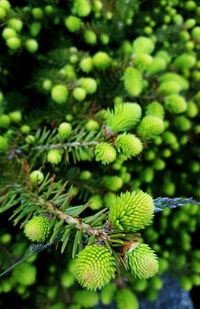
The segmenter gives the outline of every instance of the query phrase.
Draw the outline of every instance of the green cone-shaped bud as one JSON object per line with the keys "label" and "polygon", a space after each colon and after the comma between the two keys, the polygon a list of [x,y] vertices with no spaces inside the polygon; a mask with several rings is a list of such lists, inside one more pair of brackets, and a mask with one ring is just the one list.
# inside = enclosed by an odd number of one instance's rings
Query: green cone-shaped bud
{"label": "green cone-shaped bud", "polygon": [[140,105],[136,103],[123,103],[121,104],[117,104],[114,109],[115,110],[110,110],[107,112],[106,119],[106,125],[114,132],[121,132],[126,131],[131,129],[137,124],[141,117],[142,112],[141,109]]}
{"label": "green cone-shaped bud", "polygon": [[48,236],[49,234],[50,229],[50,225],[49,220],[45,217],[41,216],[37,216],[35,217],[34,217],[27,222],[24,229],[24,232],[27,238],[28,238],[32,241],[37,242],[44,242]]}
{"label": "green cone-shaped bud", "polygon": [[127,288],[123,288],[117,293],[116,300],[116,308],[119,309],[125,309],[123,308],[130,309],[138,309],[139,307],[139,303],[136,296]]}
{"label": "green cone-shaped bud", "polygon": [[185,112],[187,108],[187,104],[184,98],[184,97],[181,96],[177,94],[173,94],[168,96],[165,98],[165,107],[168,111],[172,113],[177,114]]}
{"label": "green cone-shaped bud", "polygon": [[190,54],[184,53],[186,54],[183,54],[177,57],[174,62],[174,66],[178,69],[189,69],[193,67],[194,67],[195,63],[196,63],[196,59],[195,56],[194,56]]}
{"label": "green cone-shaped bud", "polygon": [[187,80],[182,76],[178,74],[174,73],[167,73],[163,74],[160,78],[160,82],[169,81],[173,81],[179,84],[179,85],[182,91],[183,90],[187,90],[189,88],[189,84]]}
{"label": "green cone-shaped bud", "polygon": [[133,276],[137,278],[143,279],[147,279],[154,276],[158,271],[159,267],[158,259],[154,251],[146,244],[139,244],[137,247],[127,251],[126,256],[126,263]]}
{"label": "green cone-shaped bud", "polygon": [[95,290],[104,286],[109,283],[112,278],[114,278],[116,269],[115,262],[114,258],[108,249],[102,246],[96,244],[94,245],[89,245],[85,247],[82,251],[78,253],[77,257],[75,259],[73,267],[73,273],[76,278],[81,285],[86,288],[91,290]]}
{"label": "green cone-shaped bud", "polygon": [[133,96],[137,96],[142,92],[143,86],[143,81],[141,73],[136,69],[132,67],[129,67],[125,70],[123,78],[124,82],[124,86],[129,95]]}
{"label": "green cone-shaped bud", "polygon": [[112,224],[115,229],[130,231],[134,232],[144,228],[151,223],[153,216],[154,207],[153,200],[150,195],[141,191],[135,191],[130,193],[130,192],[123,193],[118,197],[116,199],[116,204],[111,206],[109,214],[109,220]]}
{"label": "green cone-shaped bud", "polygon": [[153,52],[154,48],[155,47],[153,42],[150,38],[144,37],[141,36],[141,37],[136,38],[133,43],[133,53],[137,55],[140,54],[151,54]]}
{"label": "green cone-shaped bud", "polygon": [[42,182],[43,182],[44,178],[44,174],[39,170],[34,170],[36,171],[32,171],[30,175],[30,178],[32,185],[39,184]]}
{"label": "green cone-shaped bud", "polygon": [[157,90],[158,92],[158,94],[163,95],[167,95],[179,93],[181,91],[181,87],[180,86],[177,82],[172,80],[173,81],[165,81],[161,83]]}
{"label": "green cone-shaped bud", "polygon": [[147,106],[146,115],[149,115],[158,117],[162,119],[164,118],[164,112],[165,114],[163,106],[161,105],[162,104],[156,101],[154,101]]}
{"label": "green cone-shaped bud", "polygon": [[110,144],[105,142],[106,143],[99,143],[95,148],[95,155],[96,161],[101,161],[102,164],[108,164],[114,161],[115,161],[116,157],[116,151],[114,147]]}
{"label": "green cone-shaped bud", "polygon": [[97,304],[99,300],[98,293],[94,291],[83,290],[79,290],[78,292],[77,290],[73,296],[73,299],[75,303],[80,305],[83,308],[94,308]]}
{"label": "green cone-shaped bud", "polygon": [[64,122],[60,124],[58,128],[58,133],[60,138],[64,140],[68,138],[71,134],[72,132],[72,128],[70,123]]}
{"label": "green cone-shaped bud", "polygon": [[164,122],[159,117],[148,115],[149,116],[145,116],[140,123],[138,128],[138,132],[141,136],[142,138],[147,139],[155,138],[157,135],[161,134],[164,130]]}
{"label": "green cone-shaped bud", "polygon": [[128,158],[130,158],[133,156],[135,156],[141,153],[143,148],[142,144],[139,138],[138,139],[135,135],[127,133],[122,133],[124,134],[119,135],[116,140],[115,143],[116,149]]}
{"label": "green cone-shaped bud", "polygon": [[52,149],[48,151],[47,156],[47,162],[51,163],[52,164],[58,164],[60,163],[62,158],[62,154],[61,150],[57,149]]}

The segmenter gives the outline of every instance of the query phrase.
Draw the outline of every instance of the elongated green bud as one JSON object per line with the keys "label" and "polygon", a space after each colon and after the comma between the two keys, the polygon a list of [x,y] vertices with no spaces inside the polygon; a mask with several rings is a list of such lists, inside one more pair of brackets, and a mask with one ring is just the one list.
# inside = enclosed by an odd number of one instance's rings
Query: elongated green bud
{"label": "elongated green bud", "polygon": [[117,191],[123,186],[123,182],[121,178],[122,177],[116,176],[104,176],[103,179],[103,185],[108,189],[112,191]]}
{"label": "elongated green bud", "polygon": [[165,106],[168,111],[172,113],[177,114],[185,112],[187,108],[187,104],[184,98],[184,97],[181,96],[176,94],[174,94],[167,96],[165,99]]}
{"label": "elongated green bud", "polygon": [[143,81],[141,73],[136,69],[132,67],[129,67],[125,70],[123,78],[124,82],[124,86],[129,95],[133,96],[137,96],[142,92],[143,86]]}
{"label": "elongated green bud", "polygon": [[38,217],[34,217],[27,222],[24,229],[24,232],[27,238],[34,242],[41,242],[45,241],[49,234],[50,229],[50,225],[49,221],[46,217],[40,216],[36,216]]}
{"label": "elongated green bud", "polygon": [[155,138],[157,135],[161,134],[164,130],[164,122],[159,117],[148,115],[149,116],[145,116],[140,123],[138,128],[138,132],[141,136],[142,138],[147,139]]}
{"label": "elongated green bud", "polygon": [[193,67],[194,67],[195,63],[196,63],[196,59],[195,56],[194,56],[190,54],[185,53],[181,55],[176,58],[174,62],[174,66],[178,69],[189,69]]}
{"label": "elongated green bud", "polygon": [[115,229],[135,232],[143,228],[151,223],[153,216],[154,207],[153,200],[150,195],[141,191],[135,191],[130,193],[130,192],[123,193],[118,197],[116,197],[116,205],[111,205],[109,215],[109,220],[112,224]]}
{"label": "elongated green bud", "polygon": [[154,251],[146,244],[139,244],[136,248],[130,249],[126,254],[126,261],[127,265],[131,272],[134,277],[142,279],[147,279],[154,276],[158,271],[159,266],[158,259]]}
{"label": "elongated green bud", "polygon": [[142,144],[139,138],[132,134],[122,133],[124,134],[119,135],[116,140],[115,143],[115,145],[118,151],[120,152],[128,158],[130,158],[133,156],[135,156],[141,153],[143,148]]}
{"label": "elongated green bud", "polygon": [[116,151],[114,147],[110,144],[105,142],[106,143],[100,143],[96,146],[95,151],[95,155],[96,161],[101,161],[102,164],[108,164],[114,161],[115,161],[116,157]]}
{"label": "elongated green bud", "polygon": [[114,132],[121,132],[126,131],[131,129],[137,124],[141,117],[142,112],[141,109],[140,105],[136,103],[132,103],[126,102],[128,103],[117,104],[114,109],[115,110],[108,110],[106,117],[106,125]]}
{"label": "elongated green bud", "polygon": [[160,82],[163,82],[170,81],[178,83],[182,91],[183,90],[187,90],[189,88],[189,84],[187,80],[182,76],[176,73],[167,73],[163,74],[160,78]]}
{"label": "elongated green bud", "polygon": [[116,291],[116,285],[114,283],[110,283],[104,287],[101,291],[101,301],[103,305],[107,305],[111,304],[111,303],[113,300],[114,295]]}
{"label": "elongated green bud", "polygon": [[122,288],[117,294],[116,299],[116,305],[117,309],[125,309],[123,308],[130,309],[137,309],[139,308],[139,304],[136,295],[131,292],[132,291],[126,288]]}
{"label": "elongated green bud", "polygon": [[81,285],[86,288],[91,290],[95,290],[104,286],[109,283],[112,278],[114,278],[116,269],[114,257],[111,254],[108,249],[102,246],[96,244],[94,245],[89,245],[85,247],[82,251],[78,253],[77,257],[75,259],[73,267],[73,273],[76,278]]}

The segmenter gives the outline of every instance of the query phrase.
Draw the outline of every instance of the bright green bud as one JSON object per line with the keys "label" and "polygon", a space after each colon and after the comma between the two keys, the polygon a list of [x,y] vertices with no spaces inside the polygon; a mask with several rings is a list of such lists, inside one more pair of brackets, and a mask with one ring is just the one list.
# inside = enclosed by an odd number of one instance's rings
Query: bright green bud
{"label": "bright green bud", "polygon": [[167,65],[167,63],[163,58],[156,56],[154,59],[153,57],[153,61],[151,65],[147,67],[147,70],[150,75],[153,75],[158,73],[166,69]]}
{"label": "bright green bud", "polygon": [[76,291],[73,296],[73,299],[75,303],[80,305],[83,308],[94,308],[97,304],[99,300],[98,293],[94,291],[80,290],[81,291]]}
{"label": "bright green bud", "polygon": [[162,82],[173,81],[179,84],[181,90],[187,90],[189,88],[189,84],[187,80],[182,76],[178,74],[174,73],[167,73],[163,74],[160,78],[161,83]]}
{"label": "bright green bud", "polygon": [[40,216],[35,216],[26,223],[24,230],[24,232],[27,238],[34,242],[44,242],[48,236],[50,231],[50,225],[49,221],[46,217]]}
{"label": "bright green bud", "polygon": [[66,102],[68,95],[68,91],[66,87],[67,86],[61,85],[57,85],[53,86],[53,87],[51,91],[51,96],[53,101],[58,104],[62,104]]}
{"label": "bright green bud", "polygon": [[128,158],[130,158],[139,154],[142,152],[143,148],[142,144],[139,138],[138,139],[135,135],[127,133],[123,133],[118,136],[115,141],[115,145],[116,149]]}
{"label": "bright green bud", "polygon": [[14,268],[12,277],[13,277],[14,281],[15,280],[19,283],[23,285],[28,286],[33,285],[36,281],[36,267],[26,262],[24,262],[24,263]]}
{"label": "bright green bud", "polygon": [[92,119],[90,119],[90,121],[89,119],[85,125],[85,127],[88,132],[98,130],[100,127],[98,122]]}
{"label": "bright green bud", "polygon": [[19,19],[15,18],[11,18],[8,22],[8,26],[18,32],[19,32],[21,31],[23,26],[23,22]]}
{"label": "bright green bud", "polygon": [[39,46],[37,41],[34,39],[29,39],[25,41],[25,47],[30,53],[34,53],[38,50]]}
{"label": "bright green bud", "polygon": [[162,289],[163,285],[163,283],[162,279],[158,277],[155,277],[151,279],[150,282],[151,287],[157,290],[158,290]]}
{"label": "bright green bud", "polygon": [[141,37],[143,36],[136,38],[133,43],[133,53],[137,55],[144,54],[151,54],[153,51],[155,47],[153,41],[150,39],[146,37]]}
{"label": "bright green bud", "polygon": [[138,279],[134,280],[134,282],[133,287],[135,291],[140,292],[144,292],[146,289],[148,285],[148,281],[145,279]]}
{"label": "bright green bud", "polygon": [[114,193],[110,192],[109,192],[105,194],[103,199],[104,201],[105,206],[106,208],[110,208],[112,206],[110,205],[115,205],[116,203],[116,195]]}
{"label": "bright green bud", "polygon": [[11,121],[11,122],[18,123],[21,121],[22,117],[22,115],[20,111],[16,111],[9,113],[9,114]]}
{"label": "bright green bud", "polygon": [[21,46],[21,40],[17,37],[12,37],[6,40],[6,42],[7,46],[12,50],[16,50],[20,48]]}
{"label": "bright green bud", "polygon": [[161,105],[162,104],[156,101],[154,101],[148,105],[146,111],[146,115],[149,115],[158,117],[162,119],[164,118],[164,112],[165,114],[163,106]]}
{"label": "bright green bud", "polygon": [[32,185],[34,185],[42,183],[44,179],[44,175],[40,170],[36,170],[32,172],[31,171],[30,178]]}
{"label": "bright green bud", "polygon": [[108,164],[114,161],[115,161],[116,157],[116,151],[114,147],[110,144],[106,142],[104,143],[100,143],[96,145],[95,150],[95,155],[96,161],[101,161],[102,164]]}
{"label": "bright green bud", "polygon": [[116,308],[119,309],[125,309],[123,308],[130,309],[138,309],[139,307],[139,303],[136,296],[128,288],[124,288],[119,290],[116,296]]}
{"label": "bright green bud", "polygon": [[93,245],[89,245],[84,248],[81,252],[80,251],[75,259],[73,270],[73,274],[81,285],[86,288],[91,290],[95,290],[103,287],[113,279],[115,275],[116,266],[115,265],[115,260],[114,258],[108,249],[99,245],[95,244]]}
{"label": "bright green bud", "polygon": [[195,41],[200,42],[200,27],[196,27],[192,29],[192,37]]}
{"label": "bright green bud", "polygon": [[6,40],[7,40],[13,37],[16,37],[17,35],[16,31],[14,29],[7,27],[2,31],[2,37]]}
{"label": "bright green bud", "polygon": [[69,16],[66,18],[65,18],[64,22],[67,29],[71,32],[75,32],[80,30],[82,23],[81,19],[75,16],[71,16],[73,15]]}
{"label": "bright green bud", "polygon": [[60,163],[62,158],[62,154],[61,150],[57,149],[52,149],[48,151],[47,156],[47,162],[52,163],[50,164],[54,164],[56,165]]}
{"label": "bright green bud", "polygon": [[196,59],[195,56],[194,56],[190,54],[184,53],[186,54],[183,54],[177,57],[174,62],[174,66],[178,69],[189,69],[193,67],[194,67],[195,63],[196,63]]}
{"label": "bright green bud", "polygon": [[143,86],[143,79],[141,73],[136,69],[132,67],[127,67],[125,70],[123,77],[124,85],[125,88],[129,95],[133,96],[137,96],[142,92]]}
{"label": "bright green bud", "polygon": [[78,87],[74,89],[72,95],[73,93],[73,97],[78,101],[83,101],[86,97],[86,92],[83,88],[79,87]]}
{"label": "bright green bud", "polygon": [[27,125],[22,125],[20,128],[21,133],[25,134],[29,134],[31,130],[31,128]]}
{"label": "bright green bud", "polygon": [[116,204],[111,206],[109,214],[109,220],[112,224],[115,229],[135,232],[145,227],[151,223],[153,217],[154,207],[153,200],[150,195],[141,191],[135,191],[130,193],[130,192],[123,193],[118,197],[116,199]]}
{"label": "bright green bud", "polygon": [[165,81],[163,82],[162,82],[158,88],[158,90],[157,90],[159,95],[167,95],[179,93],[181,91],[181,87],[180,86],[177,82],[173,81]]}
{"label": "bright green bud", "polygon": [[88,73],[92,70],[93,66],[92,58],[91,57],[87,57],[83,59],[82,59],[80,63],[80,67],[81,69],[84,73]]}
{"label": "bright green bud", "polygon": [[97,83],[95,79],[88,77],[84,78],[81,78],[79,81],[81,87],[85,90],[87,94],[94,94],[96,92],[97,88]]}
{"label": "bright green bud", "polygon": [[145,116],[141,121],[138,128],[138,132],[141,136],[142,138],[146,139],[150,139],[154,138],[158,135],[162,133],[164,130],[164,124],[163,120],[155,116],[153,116],[147,115],[149,116]]}
{"label": "bright green bud", "polygon": [[64,272],[61,276],[61,283],[64,288],[68,288],[74,285],[75,281],[75,279],[73,275],[69,272]]}
{"label": "bright green bud", "polygon": [[141,117],[142,111],[140,105],[136,103],[121,103],[123,104],[119,104],[115,105],[114,110],[108,110],[106,117],[106,125],[114,132],[120,132],[127,131],[131,129],[137,124]]}
{"label": "bright green bud", "polygon": [[123,182],[121,178],[118,176],[104,176],[103,179],[103,185],[109,190],[114,191],[118,191],[123,186]]}
{"label": "bright green bud", "polygon": [[6,0],[0,0],[0,7],[4,9],[5,11],[9,11],[9,10],[11,7],[10,2]]}
{"label": "bright green bud", "polygon": [[95,45],[97,41],[97,37],[94,31],[90,30],[85,30],[83,36],[86,43],[91,45]]}
{"label": "bright green bud", "polygon": [[184,116],[180,116],[176,117],[176,118],[174,122],[175,126],[179,128],[179,130],[184,131],[184,132],[189,130],[191,127],[191,123],[189,119],[188,119]]}
{"label": "bright green bud", "polygon": [[88,204],[91,209],[94,210],[98,210],[98,209],[102,208],[103,205],[101,196],[97,194],[96,195],[92,195],[92,197],[88,200]]}
{"label": "bright green bud", "polygon": [[60,124],[58,128],[58,132],[59,136],[62,140],[64,140],[71,136],[72,131],[72,127],[70,123],[64,122]]}
{"label": "bright green bud", "polygon": [[158,259],[154,251],[146,244],[141,243],[143,244],[139,244],[136,248],[132,248],[127,251],[126,254],[126,263],[133,276],[137,278],[143,279],[147,279],[154,276],[158,271],[159,267]]}
{"label": "bright green bud", "polygon": [[94,66],[98,69],[103,70],[108,68],[111,64],[111,59],[107,53],[100,51],[98,52],[94,55],[92,59],[93,63]]}
{"label": "bright green bud", "polygon": [[91,11],[91,6],[90,1],[86,0],[75,0],[74,3],[73,9],[73,13],[76,14],[81,17],[85,17],[89,15]]}
{"label": "bright green bud", "polygon": [[81,171],[80,175],[80,179],[83,180],[89,180],[91,178],[92,174],[89,170],[84,170],[82,171]]}
{"label": "bright green bud", "polygon": [[173,135],[175,134],[169,131],[165,131],[167,132],[164,132],[163,137],[164,142],[167,144],[172,145],[176,143],[177,143],[177,139],[175,135]]}
{"label": "bright green bud", "polygon": [[10,117],[7,115],[0,115],[0,128],[7,129],[9,127],[10,123]]}
{"label": "bright green bud", "polygon": [[187,104],[184,98],[184,97],[181,96],[177,94],[171,94],[165,98],[165,107],[168,111],[172,113],[177,114],[185,112],[187,108]]}
{"label": "bright green bud", "polygon": [[196,104],[194,102],[190,101],[189,103],[188,101],[187,112],[187,116],[191,118],[193,118],[197,116],[198,114],[198,108]]}
{"label": "bright green bud", "polygon": [[34,19],[39,20],[43,18],[43,12],[41,8],[37,7],[36,7],[32,9],[32,14]]}
{"label": "bright green bud", "polygon": [[6,138],[2,136],[0,136],[0,152],[5,152],[8,148],[8,142]]}
{"label": "bright green bud", "polygon": [[110,283],[104,287],[101,291],[101,301],[103,305],[107,305],[111,304],[112,300],[113,302],[114,295],[116,291],[116,285],[114,283]]}
{"label": "bright green bud", "polygon": [[139,70],[141,71],[145,70],[147,66],[151,65],[151,64],[153,60],[153,59],[150,55],[146,54],[138,54],[134,59],[134,63]]}

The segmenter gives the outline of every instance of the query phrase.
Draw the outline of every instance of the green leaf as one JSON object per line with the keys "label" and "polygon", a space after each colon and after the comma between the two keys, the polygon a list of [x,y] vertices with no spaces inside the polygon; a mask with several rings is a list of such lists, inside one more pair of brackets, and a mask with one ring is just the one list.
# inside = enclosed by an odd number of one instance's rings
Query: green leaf
{"label": "green leaf", "polygon": [[63,253],[69,240],[71,229],[69,226],[67,226],[64,233],[62,237],[62,241],[63,243],[61,249],[61,253]]}
{"label": "green leaf", "polygon": [[81,242],[83,234],[82,230],[78,230],[76,233],[74,240],[74,242],[72,252],[72,258],[74,259],[75,256],[78,250],[78,248]]}
{"label": "green leaf", "polygon": [[77,217],[89,206],[86,204],[84,205],[70,207],[64,212],[74,217]]}

